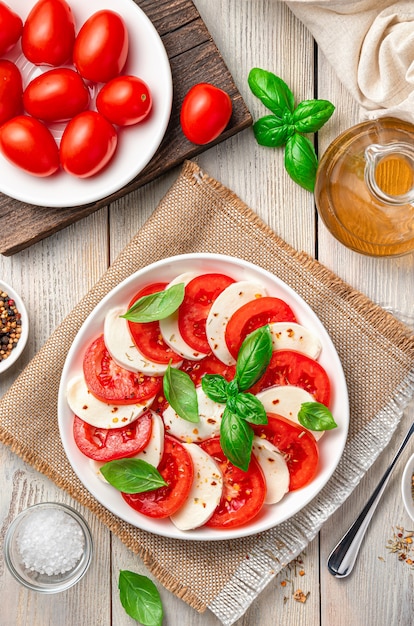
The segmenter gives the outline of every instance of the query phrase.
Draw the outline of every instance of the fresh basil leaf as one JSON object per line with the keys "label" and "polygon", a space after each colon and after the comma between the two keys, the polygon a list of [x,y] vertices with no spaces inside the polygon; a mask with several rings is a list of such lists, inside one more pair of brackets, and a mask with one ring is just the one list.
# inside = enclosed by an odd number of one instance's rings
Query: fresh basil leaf
{"label": "fresh basil leaf", "polygon": [[295,130],[302,133],[313,133],[318,131],[327,121],[332,115],[335,109],[334,105],[330,102],[326,100],[306,100],[299,103],[293,113],[292,118]]}
{"label": "fresh basil leaf", "polygon": [[229,399],[228,404],[229,408],[234,414],[250,423],[257,424],[267,424],[268,422],[266,411],[262,403],[255,395],[248,393],[239,393],[233,398]]}
{"label": "fresh basil leaf", "polygon": [[263,146],[275,148],[276,147],[284,146],[291,135],[295,133],[295,128],[292,122],[292,115],[288,110],[289,121],[284,119],[286,116],[285,114],[282,119],[273,115],[268,115],[258,119],[253,125],[253,131],[258,144]]}
{"label": "fresh basil leaf", "polygon": [[284,161],[285,167],[290,177],[298,184],[307,190],[313,192],[314,188],[318,163],[317,157],[314,148],[309,139],[298,133],[296,133],[288,139],[285,149]]}
{"label": "fresh basil leaf", "polygon": [[291,90],[282,79],[271,72],[258,68],[254,68],[249,72],[248,79],[248,83],[251,90],[255,96],[259,98],[264,105],[278,117],[282,117],[285,111],[293,112],[294,108],[294,96]]}
{"label": "fresh basil leaf", "polygon": [[227,381],[223,376],[219,375],[209,374],[205,374],[201,380],[201,385],[204,392],[210,399],[216,402],[221,403],[225,403],[227,399],[227,391],[229,383]]}
{"label": "fresh basil leaf", "polygon": [[236,377],[240,391],[244,391],[249,388],[261,377],[268,365],[273,351],[271,334],[269,326],[265,325],[257,329],[248,335],[244,340],[239,351],[236,366]]}
{"label": "fresh basil leaf", "polygon": [[130,321],[142,323],[157,321],[166,318],[177,310],[184,299],[185,287],[184,283],[179,283],[159,292],[145,296],[136,301],[132,306],[122,317]]}
{"label": "fresh basil leaf", "polygon": [[330,430],[337,427],[337,425],[330,410],[324,405],[318,402],[306,402],[302,404],[298,414],[298,419],[301,425],[310,430],[321,431]]}
{"label": "fresh basil leaf", "polygon": [[120,594],[120,600],[124,609],[129,616],[144,626],[161,626],[163,618],[163,608],[159,592],[156,586],[148,577],[126,570],[121,570],[119,575],[118,586]]}
{"label": "fresh basil leaf", "polygon": [[220,443],[223,451],[228,460],[234,465],[244,471],[247,471],[250,462],[253,438],[254,434],[253,430],[245,420],[241,419],[226,406],[224,410],[220,427]]}
{"label": "fresh basil leaf", "polygon": [[169,365],[163,377],[163,390],[167,400],[174,410],[181,418],[194,423],[199,422],[198,401],[194,383],[188,374],[184,371],[173,368]]}
{"label": "fresh basil leaf", "polygon": [[106,480],[117,489],[122,492],[132,494],[155,490],[167,484],[157,469],[152,465],[141,459],[127,458],[122,458],[105,463],[100,470]]}

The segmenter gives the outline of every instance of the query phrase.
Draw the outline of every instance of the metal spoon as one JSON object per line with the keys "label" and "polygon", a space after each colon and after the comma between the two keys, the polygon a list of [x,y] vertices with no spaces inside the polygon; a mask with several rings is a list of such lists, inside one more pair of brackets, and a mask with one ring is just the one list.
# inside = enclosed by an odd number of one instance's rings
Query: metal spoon
{"label": "metal spoon", "polygon": [[351,572],[355,564],[366,530],[375,511],[397,461],[414,431],[414,422],[406,435],[393,459],[388,467],[361,513],[333,550],[328,558],[327,565],[331,574],[339,578],[347,577]]}

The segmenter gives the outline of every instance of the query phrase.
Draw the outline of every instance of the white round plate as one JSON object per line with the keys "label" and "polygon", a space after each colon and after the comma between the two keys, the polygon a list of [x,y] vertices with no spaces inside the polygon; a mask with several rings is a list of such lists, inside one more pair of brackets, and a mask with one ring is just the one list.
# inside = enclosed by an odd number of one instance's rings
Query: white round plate
{"label": "white round plate", "polygon": [[[0,191],[9,196],[27,203],[47,207],[65,207],[85,205],[104,198],[116,192],[136,177],[150,161],[162,141],[170,118],[173,92],[171,70],[168,57],[162,42],[154,26],[142,10],[131,0],[68,0],[74,17],[77,33],[85,20],[99,10],[106,9],[115,11],[125,20],[129,35],[129,52],[126,65],[122,73],[135,75],[147,82],[153,97],[153,107],[149,117],[140,124],[118,129],[118,144],[116,153],[108,166],[95,176],[83,179],[72,176],[61,170],[53,176],[39,178],[26,173],[10,163],[0,153]],[[22,54],[20,42],[5,57],[16,63],[22,73],[24,88],[31,79],[52,68],[44,66],[38,67],[28,62]],[[37,0],[14,0],[12,8],[24,21]],[[54,124],[50,128],[58,143],[63,132],[64,124]],[[91,102],[96,94],[97,88],[91,86]]]}
{"label": "white round plate", "polygon": [[[270,273],[252,264],[236,258],[220,255],[199,253],[183,255],[165,259],[144,268],[122,282],[103,299],[85,321],[78,333],[67,355],[61,378],[58,403],[58,419],[61,439],[71,465],[85,486],[99,502],[117,516],[137,527],[162,536],[193,540],[226,540],[258,533],[285,521],[299,511],[317,495],[332,475],[341,457],[348,433],[349,413],[347,388],[341,364],[334,346],[322,324],[306,303],[286,284]],[[332,388],[332,404],[331,409],[338,427],[326,433],[319,441],[320,462],[317,476],[309,485],[295,492],[288,493],[279,504],[264,507],[259,515],[252,523],[238,528],[220,531],[205,527],[189,531],[180,531],[168,520],[151,519],[140,514],[127,505],[120,494],[113,487],[99,479],[90,467],[89,461],[79,450],[74,442],[72,429],[73,415],[66,402],[65,392],[69,380],[82,371],[82,361],[85,350],[90,343],[103,329],[105,314],[111,307],[126,306],[140,288],[152,282],[167,282],[190,269],[197,272],[219,272],[227,274],[237,280],[253,280],[262,283],[270,295],[282,298],[292,307],[298,322],[317,333],[322,343],[322,352],[318,360],[328,373]]]}
{"label": "white round plate", "polygon": [[10,355],[7,359],[0,361],[0,375],[12,366],[20,357],[26,345],[29,333],[29,320],[27,310],[22,299],[15,289],[0,279],[0,292],[6,292],[10,298],[14,299],[18,311],[21,315],[21,319],[22,323],[21,328],[21,336],[16,346],[12,351]]}

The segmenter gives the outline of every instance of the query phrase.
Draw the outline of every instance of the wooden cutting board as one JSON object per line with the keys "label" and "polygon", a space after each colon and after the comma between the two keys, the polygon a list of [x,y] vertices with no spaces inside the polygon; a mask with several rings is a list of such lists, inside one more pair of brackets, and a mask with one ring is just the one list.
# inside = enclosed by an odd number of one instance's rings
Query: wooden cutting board
{"label": "wooden cutting board", "polygon": [[230,95],[233,105],[233,113],[229,126],[214,144],[224,140],[253,124],[251,116],[214,41],[191,0],[135,0],[150,18],[160,35],[170,60],[174,89],[174,94],[171,118],[163,142],[154,157],[141,174],[120,190],[108,197],[87,206],[64,208],[47,208],[30,205],[0,194],[0,254],[10,256],[22,250],[88,215],[109,203],[151,181],[186,159],[191,159],[204,150],[206,146],[196,146],[187,141],[182,133],[179,122],[179,113],[184,96],[193,84],[201,82],[209,82],[224,89]]}

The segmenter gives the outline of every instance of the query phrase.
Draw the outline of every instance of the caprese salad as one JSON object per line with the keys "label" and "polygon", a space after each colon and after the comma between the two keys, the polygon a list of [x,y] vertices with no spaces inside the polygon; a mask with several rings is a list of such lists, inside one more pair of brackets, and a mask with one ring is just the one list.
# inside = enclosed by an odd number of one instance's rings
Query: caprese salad
{"label": "caprese salad", "polygon": [[103,331],[84,349],[82,372],[70,379],[66,389],[67,402],[73,415],[73,437],[81,453],[90,459],[90,469],[119,492],[124,501],[142,515],[154,518],[169,518],[179,530],[191,530],[204,525],[216,529],[234,528],[247,524],[257,516],[264,506],[275,505],[288,493],[308,485],[318,473],[318,441],[325,431],[337,427],[330,410],[331,388],[328,374],[319,362],[322,344],[317,334],[299,323],[292,308],[282,299],[268,293],[260,282],[237,280],[228,275],[217,273],[186,272],[168,283],[151,283],[142,288],[123,307],[107,308]]}

